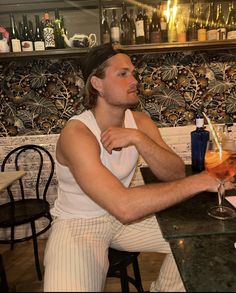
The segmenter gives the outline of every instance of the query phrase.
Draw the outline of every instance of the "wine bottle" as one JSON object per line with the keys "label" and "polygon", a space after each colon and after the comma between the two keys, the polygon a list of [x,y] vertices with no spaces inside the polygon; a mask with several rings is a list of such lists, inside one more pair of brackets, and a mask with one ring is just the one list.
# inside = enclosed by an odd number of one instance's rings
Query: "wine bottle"
{"label": "wine bottle", "polygon": [[215,14],[214,4],[215,3],[211,2],[209,8],[209,13],[206,26],[207,34],[207,40],[217,40],[217,37],[218,33],[216,25]]}
{"label": "wine bottle", "polygon": [[14,16],[11,12],[10,17],[10,41],[11,51],[14,52],[21,52],[21,40],[20,35],[17,29]]}
{"label": "wine bottle", "polygon": [[186,42],[187,38],[187,30],[185,22],[183,15],[180,15],[180,17],[178,19],[176,27],[177,33],[177,41],[180,42]]}
{"label": "wine bottle", "polygon": [[236,9],[233,3],[229,14],[229,15],[227,23],[227,39],[236,39]]}
{"label": "wine bottle", "polygon": [[145,10],[144,8],[143,12],[144,24],[145,41],[145,43],[150,43],[150,27],[151,21],[149,15],[146,8]]}
{"label": "wine bottle", "polygon": [[33,51],[33,38],[32,36],[29,28],[28,25],[27,15],[25,13],[23,16],[23,21],[22,38],[21,43],[22,51]]}
{"label": "wine bottle", "polygon": [[43,34],[40,24],[39,15],[35,15],[35,29],[34,46],[34,50],[37,51],[41,51],[45,50],[45,46]]}
{"label": "wine bottle", "polygon": [[54,12],[55,14],[55,18],[53,23],[54,29],[55,47],[59,49],[64,48],[66,47],[63,35],[64,34],[64,30],[62,18],[59,14],[59,11],[57,7]]}
{"label": "wine bottle", "polygon": [[120,20],[121,34],[120,33],[121,39],[121,44],[124,45],[130,45],[131,43],[131,28],[130,17],[129,19],[127,12],[126,5],[123,1],[122,6],[122,15]]}
{"label": "wine bottle", "polygon": [[52,22],[50,20],[49,14],[50,13],[46,12],[44,14],[44,22],[43,33],[45,44],[45,48],[46,50],[51,49],[55,49],[56,47],[54,31],[54,28]]}
{"label": "wine bottle", "polygon": [[209,131],[205,130],[204,127],[204,118],[202,114],[201,110],[198,110],[196,116],[196,128],[195,130],[191,132],[191,152],[192,166],[192,170],[198,172],[202,171],[205,169],[204,165],[204,161],[207,144],[207,143],[209,139]]}
{"label": "wine bottle", "polygon": [[154,7],[152,15],[152,19],[150,27],[150,42],[153,43],[160,43],[161,41],[161,33],[160,20],[157,13],[157,9],[155,8]]}
{"label": "wine bottle", "polygon": [[131,45],[134,45],[136,42],[136,30],[135,26],[134,13],[134,9],[131,8],[129,12],[130,12],[130,16],[131,30]]}
{"label": "wine bottle", "polygon": [[145,43],[145,39],[144,24],[144,20],[142,12],[142,10],[141,6],[139,6],[137,16],[135,21],[136,33],[136,44],[141,44]]}
{"label": "wine bottle", "polygon": [[205,22],[206,24],[203,8],[201,4],[200,9],[198,24],[198,29],[197,31],[198,41],[206,41],[206,26]]}
{"label": "wine bottle", "polygon": [[177,42],[177,31],[176,27],[175,16],[173,12],[173,8],[171,8],[170,11],[170,16],[168,28],[168,42]]}
{"label": "wine bottle", "polygon": [[222,6],[220,2],[218,5],[218,16],[216,20],[217,27],[218,31],[218,40],[225,40],[226,38],[226,21],[224,15],[222,11]]}
{"label": "wine bottle", "polygon": [[119,44],[120,42],[120,24],[117,18],[116,11],[116,9],[112,9],[112,20],[110,25],[111,37],[111,42],[114,44]]}
{"label": "wine bottle", "polygon": [[161,7],[161,11],[160,20],[161,36],[161,42],[168,42],[168,25],[166,15],[164,13],[164,8],[162,4]]}
{"label": "wine bottle", "polygon": [[198,26],[197,17],[195,13],[195,7],[193,2],[191,2],[190,8],[190,12],[188,26],[188,33],[187,31],[188,37],[188,41],[197,41],[197,34]]}
{"label": "wine bottle", "polygon": [[108,43],[110,43],[111,40],[110,35],[110,30],[108,22],[107,10],[105,8],[103,11],[102,29],[102,42],[103,44]]}

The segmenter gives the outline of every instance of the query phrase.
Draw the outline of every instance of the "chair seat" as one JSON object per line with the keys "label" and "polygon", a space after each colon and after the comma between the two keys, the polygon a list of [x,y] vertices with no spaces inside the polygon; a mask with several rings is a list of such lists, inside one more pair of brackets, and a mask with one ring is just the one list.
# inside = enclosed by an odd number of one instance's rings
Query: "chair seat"
{"label": "chair seat", "polygon": [[14,225],[19,225],[31,222],[45,215],[45,213],[49,212],[50,207],[48,202],[45,201],[41,199],[28,199],[26,200],[22,200],[16,201],[13,203],[7,203],[0,206],[0,227],[6,228],[11,226]]}

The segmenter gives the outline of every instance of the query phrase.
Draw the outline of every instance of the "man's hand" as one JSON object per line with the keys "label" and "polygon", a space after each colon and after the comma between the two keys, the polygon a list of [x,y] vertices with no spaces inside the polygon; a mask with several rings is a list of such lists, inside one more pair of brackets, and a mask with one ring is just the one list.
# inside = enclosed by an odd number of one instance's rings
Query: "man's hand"
{"label": "man's hand", "polygon": [[121,148],[130,146],[131,145],[135,145],[135,141],[141,134],[140,130],[128,128],[115,127],[111,127],[101,133],[101,142],[108,153],[112,154],[112,150],[121,150]]}

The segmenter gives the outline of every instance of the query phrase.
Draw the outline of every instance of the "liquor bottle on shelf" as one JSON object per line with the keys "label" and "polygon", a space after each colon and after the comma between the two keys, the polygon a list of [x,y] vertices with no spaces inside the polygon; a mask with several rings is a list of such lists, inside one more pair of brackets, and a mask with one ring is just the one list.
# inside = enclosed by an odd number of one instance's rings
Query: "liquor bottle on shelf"
{"label": "liquor bottle on shelf", "polygon": [[195,7],[193,2],[191,2],[190,8],[190,12],[188,24],[188,28],[187,32],[188,36],[188,41],[196,41],[198,40],[197,36],[198,24],[198,19],[195,13]]}
{"label": "liquor bottle on shelf", "polygon": [[37,51],[43,51],[45,50],[45,46],[43,34],[40,24],[40,22],[39,15],[35,15],[35,28],[34,45],[34,50]]}
{"label": "liquor bottle on shelf", "polygon": [[136,44],[143,44],[145,43],[145,39],[144,24],[144,18],[142,12],[142,8],[140,5],[138,8],[138,11],[135,22],[136,32]]}
{"label": "liquor bottle on shelf", "polygon": [[209,6],[209,15],[208,15],[206,27],[207,31],[207,40],[217,40],[218,33],[217,28],[215,16],[215,7],[213,2],[211,2]]}
{"label": "liquor bottle on shelf", "polygon": [[195,130],[191,132],[191,151],[192,167],[193,171],[200,172],[204,170],[204,160],[208,139],[209,141],[209,131],[207,131],[204,127],[204,118],[200,109],[197,111],[196,120],[196,128]]}
{"label": "liquor bottle on shelf", "polygon": [[111,42],[114,44],[119,44],[120,42],[120,24],[117,18],[116,11],[116,9],[112,9],[112,20],[110,25],[111,37]]}
{"label": "liquor bottle on shelf", "polygon": [[53,23],[54,27],[54,31],[55,43],[56,48],[61,49],[61,48],[65,48],[66,46],[63,35],[64,33],[64,22],[62,21],[62,17],[60,16],[58,8],[56,8],[54,12],[55,14],[55,18]]}
{"label": "liquor bottle on shelf", "polygon": [[187,38],[187,30],[184,18],[185,17],[181,14],[178,19],[176,26],[177,34],[177,42],[182,42],[182,43],[186,42]]}
{"label": "liquor bottle on shelf", "polygon": [[236,39],[236,6],[235,8],[234,3],[232,3],[232,4],[229,15],[227,23],[227,39]]}
{"label": "liquor bottle on shelf", "polygon": [[200,10],[198,24],[198,28],[197,33],[198,37],[198,41],[206,41],[206,22],[204,13],[203,8],[203,7],[200,3],[200,8],[199,8]]}
{"label": "liquor bottle on shelf", "polygon": [[124,45],[130,45],[131,43],[131,28],[130,17],[129,19],[127,12],[126,5],[123,1],[122,6],[122,15],[120,21],[120,26],[121,30],[120,34],[121,38],[121,44]]}
{"label": "liquor bottle on shelf", "polygon": [[161,5],[160,14],[160,20],[161,36],[161,41],[164,42],[168,42],[168,25],[166,15],[164,13],[164,7],[165,6]]}
{"label": "liquor bottle on shelf", "polygon": [[224,15],[222,11],[222,4],[220,3],[217,5],[218,9],[218,15],[216,21],[218,32],[218,40],[225,40],[226,38],[226,23]]}
{"label": "liquor bottle on shelf", "polygon": [[132,7],[129,11],[130,16],[131,30],[131,45],[137,44],[136,43],[136,30],[135,25],[134,14],[134,10]]}
{"label": "liquor bottle on shelf", "polygon": [[102,29],[102,42],[103,44],[110,43],[111,39],[110,34],[110,30],[108,22],[108,18],[107,11],[105,8],[103,11]]}
{"label": "liquor bottle on shelf", "polygon": [[4,38],[4,36],[2,32],[0,32],[0,53],[5,53],[10,51],[10,47],[9,46],[6,38]]}
{"label": "liquor bottle on shelf", "polygon": [[50,20],[49,14],[50,13],[46,12],[44,14],[44,19],[43,26],[44,24],[43,30],[43,34],[45,42],[45,48],[46,50],[51,49],[55,49],[56,47],[54,31],[54,27],[51,21]]}
{"label": "liquor bottle on shelf", "polygon": [[143,10],[144,26],[145,39],[145,43],[150,43],[150,27],[151,21],[148,13],[146,8],[144,9]]}
{"label": "liquor bottle on shelf", "polygon": [[22,51],[33,51],[33,38],[30,31],[28,24],[27,16],[25,13],[23,16],[23,25],[22,36],[21,43]]}
{"label": "liquor bottle on shelf", "polygon": [[154,7],[152,15],[152,19],[150,27],[150,42],[153,43],[160,43],[161,41],[161,35],[160,20],[157,13],[157,9],[155,8]]}
{"label": "liquor bottle on shelf", "polygon": [[168,41],[169,43],[176,42],[177,42],[177,37],[176,20],[175,18],[176,14],[174,12],[173,8],[171,8],[170,11],[170,15],[168,27]]}
{"label": "liquor bottle on shelf", "polygon": [[20,35],[17,29],[14,16],[11,12],[10,17],[10,43],[11,51],[14,52],[21,52],[21,40]]}

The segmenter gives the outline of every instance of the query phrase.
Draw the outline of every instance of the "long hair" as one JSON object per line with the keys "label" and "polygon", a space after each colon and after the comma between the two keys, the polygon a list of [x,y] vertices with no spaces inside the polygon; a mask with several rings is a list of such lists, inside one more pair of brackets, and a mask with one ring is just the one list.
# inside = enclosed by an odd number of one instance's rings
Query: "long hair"
{"label": "long hair", "polygon": [[88,110],[91,109],[96,106],[96,104],[99,93],[96,89],[92,86],[91,81],[92,76],[95,76],[101,79],[104,79],[105,77],[105,71],[108,65],[108,60],[102,63],[102,64],[92,71],[92,72],[89,76],[86,82],[84,90],[84,97],[82,102],[84,107]]}

